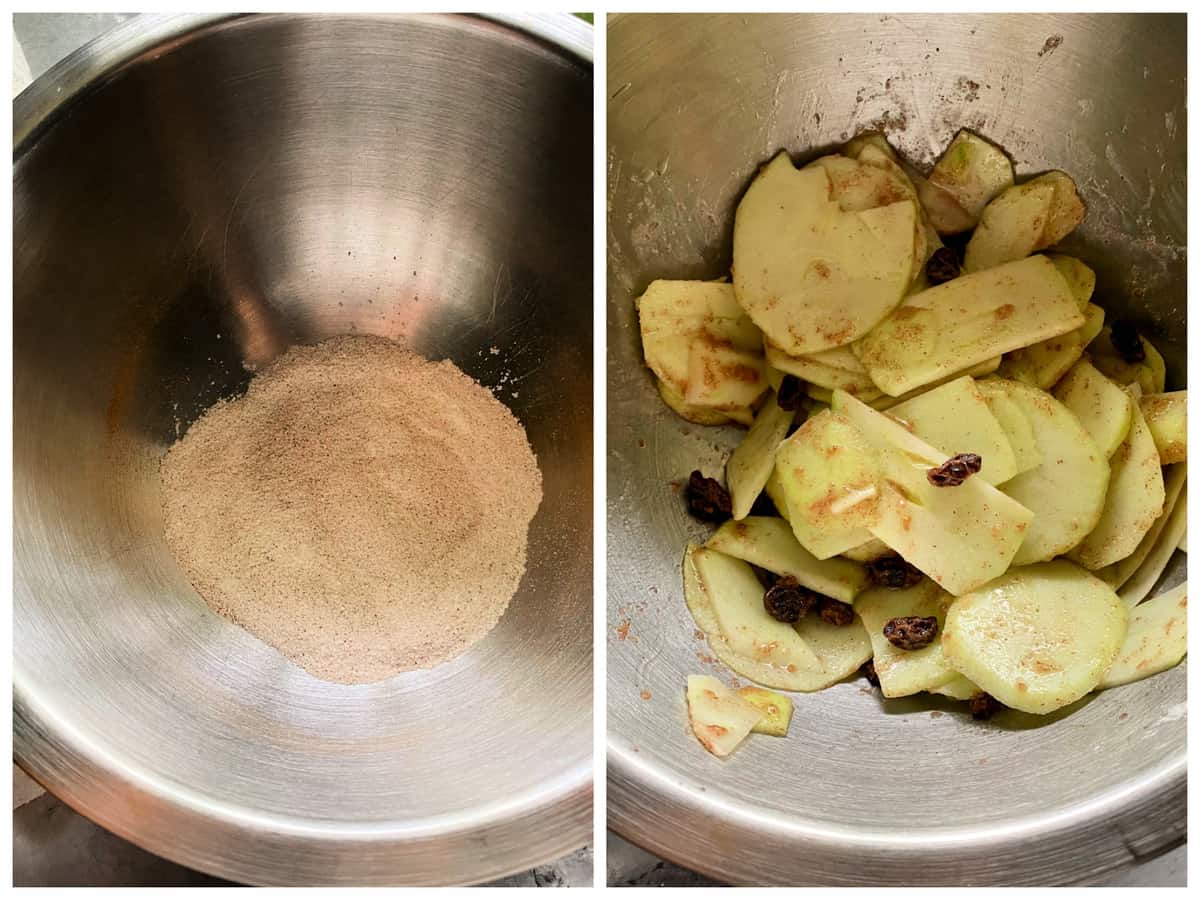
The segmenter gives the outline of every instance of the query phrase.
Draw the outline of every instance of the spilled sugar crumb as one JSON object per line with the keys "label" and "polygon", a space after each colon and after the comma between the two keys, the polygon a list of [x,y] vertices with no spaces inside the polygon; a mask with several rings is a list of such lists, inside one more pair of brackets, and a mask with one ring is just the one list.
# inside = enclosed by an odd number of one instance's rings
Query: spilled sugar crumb
{"label": "spilled sugar crumb", "polygon": [[161,465],[167,543],[198,592],[215,611],[243,627],[318,678],[341,683],[369,683],[412,669],[429,668],[460,654],[497,624],[524,573],[528,527],[543,496],[540,472],[521,425],[493,395],[448,361],[430,362],[391,341],[373,337],[341,337],[310,347],[295,347],[252,380],[244,397],[216,404],[168,451]]}

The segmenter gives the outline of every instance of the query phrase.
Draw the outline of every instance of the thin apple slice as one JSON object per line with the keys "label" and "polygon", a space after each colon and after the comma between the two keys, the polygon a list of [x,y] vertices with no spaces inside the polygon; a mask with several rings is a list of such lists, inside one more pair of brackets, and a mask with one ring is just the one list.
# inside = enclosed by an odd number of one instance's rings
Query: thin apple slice
{"label": "thin apple slice", "polygon": [[1105,458],[1109,458],[1126,439],[1132,422],[1132,401],[1128,394],[1094,367],[1085,356],[1077,362],[1054,389],[1053,395],[1075,415],[1092,438]]}
{"label": "thin apple slice", "polygon": [[710,408],[723,412],[753,406],[768,388],[765,373],[765,365],[761,356],[734,348],[705,337],[693,339],[689,350],[688,381],[683,397],[689,405]]}
{"label": "thin apple slice", "polygon": [[1135,607],[1131,612],[1127,633],[1114,661],[1099,683],[1098,688],[1105,689],[1131,683],[1170,669],[1179,663],[1187,653],[1187,584],[1183,583]]}
{"label": "thin apple slice", "polygon": [[752,728],[752,733],[759,733],[782,737],[787,735],[793,711],[792,699],[778,693],[756,686],[744,686],[737,691],[738,695],[752,704],[763,714],[763,718]]}
{"label": "thin apple slice", "polygon": [[1096,277],[1094,271],[1081,261],[1073,257],[1060,254],[1047,254],[1067,281],[1081,310],[1086,310],[1093,294],[1096,282]]}
{"label": "thin apple slice", "polygon": [[665,382],[656,378],[655,383],[661,398],[668,407],[682,418],[695,424],[710,426],[724,425],[732,421],[740,421],[739,417],[752,417],[752,413],[749,409],[721,412],[710,408],[690,405]]}
{"label": "thin apple slice", "polygon": [[694,339],[704,336],[745,352],[760,352],[762,334],[737,303],[732,285],[728,283],[701,281],[655,280],[636,301],[646,365],[681,398],[686,393],[690,347]]}
{"label": "thin apple slice", "polygon": [[731,495],[733,519],[745,519],[774,469],[776,449],[786,436],[795,416],[794,411],[784,410],[777,403],[775,394],[771,391],[747,433],[730,456],[726,468],[726,481]]}
{"label": "thin apple slice", "polygon": [[894,618],[914,616],[936,618],[941,629],[950,596],[927,579],[914,586],[899,590],[877,587],[864,592],[855,604],[855,609],[861,617],[872,644],[874,667],[884,696],[890,698],[907,696],[923,691],[930,691],[958,677],[958,673],[945,663],[940,638],[920,650],[905,650],[895,647],[884,635],[884,626]]}
{"label": "thin apple slice", "polygon": [[1038,248],[1048,219],[1055,192],[1054,185],[1030,182],[1008,188],[989,202],[983,211],[976,229],[967,245],[963,266],[964,273],[976,272],[1027,257]]}
{"label": "thin apple slice", "polygon": [[1103,327],[1104,311],[1098,306],[1090,303],[1085,310],[1085,322],[1080,328],[1067,333],[1006,354],[998,373],[1002,377],[1027,383],[1047,391],[1051,390],[1083,355],[1086,347]]}
{"label": "thin apple slice", "polygon": [[886,556],[891,555],[893,551],[884,543],[876,538],[872,539],[865,543],[845,551],[842,556],[853,561],[863,563],[872,562]]}
{"label": "thin apple slice", "polygon": [[965,677],[959,675],[946,683],[932,689],[929,693],[945,696],[955,700],[966,701],[983,692],[978,686]]}
{"label": "thin apple slice", "polygon": [[1164,466],[1186,461],[1187,451],[1187,390],[1166,393],[1144,394],[1138,402]]}
{"label": "thin apple slice", "polygon": [[1000,148],[972,132],[960,130],[934,167],[928,179],[930,183],[948,193],[975,224],[991,199],[1014,184],[1013,164]]}
{"label": "thin apple slice", "polygon": [[1096,572],[1097,576],[1113,587],[1129,606],[1137,605],[1149,595],[1169,563],[1177,546],[1176,536],[1186,527],[1186,487],[1187,467],[1185,462],[1164,468],[1164,511],[1133,552],[1124,559]]}
{"label": "thin apple slice", "polygon": [[776,456],[776,467],[785,499],[790,524],[799,543],[818,559],[827,559],[868,541],[872,537],[866,529],[873,519],[878,495],[879,469],[872,446],[847,419],[827,410],[811,417],[778,448]]}
{"label": "thin apple slice", "polygon": [[790,514],[787,508],[786,497],[780,477],[777,464],[772,470],[764,487],[764,491],[772,502],[781,517],[790,523]]}
{"label": "thin apple slice", "polygon": [[877,386],[893,397],[996,356],[1077,329],[1086,322],[1067,284],[1052,262],[1043,256],[1034,256],[961,277],[907,298],[901,306],[855,344],[855,351]]}
{"label": "thin apple slice", "polygon": [[1014,569],[986,585],[955,600],[947,614],[941,643],[946,660],[951,666],[1008,707],[1043,715],[1073,702],[1095,688],[1116,657],[1126,634],[1128,618],[1124,604],[1106,584],[1072,563],[1059,560]]}
{"label": "thin apple slice", "polygon": [[1085,219],[1086,207],[1078,194],[1076,186],[1072,178],[1064,172],[1056,170],[1046,173],[1031,180],[1028,184],[1049,185],[1053,187],[1054,193],[1046,221],[1036,249],[1042,249],[1053,246],[1068,236]]}
{"label": "thin apple slice", "polygon": [[1165,360],[1145,336],[1138,334],[1145,359],[1141,362],[1131,363],[1124,360],[1112,344],[1110,327],[1105,326],[1087,348],[1095,367],[1121,386],[1138,384],[1144,394],[1162,393],[1165,389]]}
{"label": "thin apple slice", "polygon": [[727,521],[707,540],[706,547],[745,561],[778,575],[794,577],[801,585],[826,596],[849,604],[865,588],[869,580],[865,568],[860,564],[837,557],[819,560],[801,546],[786,521],[776,517],[750,516],[740,521]]}
{"label": "thin apple slice", "polygon": [[686,693],[690,723],[695,736],[710,753],[719,757],[727,756],[739,745],[765,715],[759,708],[712,676],[688,675]]}
{"label": "thin apple slice", "polygon": [[866,524],[871,533],[950,593],[959,595],[999,575],[1007,569],[1034,514],[981,478],[972,477],[955,487],[937,487],[928,482],[928,471],[949,457],[918,438],[896,421],[842,392],[834,392],[834,413],[844,415],[875,448],[880,474],[878,485],[879,496],[873,520]]}
{"label": "thin apple slice", "polygon": [[1091,570],[1096,570],[1125,558],[1134,551],[1162,513],[1165,495],[1161,463],[1153,438],[1138,405],[1133,403],[1129,434],[1110,460],[1111,474],[1102,515],[1094,528],[1069,554],[1070,558]]}
{"label": "thin apple slice", "polygon": [[736,210],[733,239],[733,282],[738,302],[772,342],[790,355],[799,356],[846,344],[863,335],[900,303],[908,286],[913,265],[914,204],[908,200],[860,212],[844,212],[833,197],[829,176],[821,166],[797,171],[786,153],[780,153],[758,173]]}
{"label": "thin apple slice", "polygon": [[1003,357],[995,356],[981,363],[938,379],[928,384],[895,397],[884,395],[877,399],[863,401],[873,408],[880,411],[890,410],[900,404],[911,400],[965,375],[974,378],[981,378],[996,372],[1001,364]]}
{"label": "thin apple slice", "polygon": [[927,443],[947,454],[974,453],[982,457],[982,468],[979,475],[995,486],[1016,475],[1016,463],[1013,451],[1005,432],[971,377],[965,376],[891,408],[888,414],[906,424],[911,431]]}
{"label": "thin apple slice", "polygon": [[[786,354],[768,340],[765,345],[765,356],[767,364],[778,371],[795,376],[811,384],[831,390],[838,387],[865,400],[883,396],[882,392],[876,387],[849,347],[842,347],[809,356],[795,357]],[[839,364],[845,356],[853,360],[854,370],[845,368],[828,361],[835,353],[839,353]]]}
{"label": "thin apple slice", "polygon": [[1015,474],[1020,474],[1036,468],[1041,465],[1042,457],[1031,423],[1022,411],[1008,396],[1007,392],[992,385],[990,381],[984,380],[975,384],[987,401],[990,409],[1003,429],[1013,451],[1015,463]]}
{"label": "thin apple slice", "polygon": [[1016,382],[1000,379],[989,379],[979,383],[984,391],[1002,390],[1031,424],[1043,459],[1040,465],[1009,480],[1003,487],[1004,492],[1035,514],[1012,563],[1016,566],[1053,559],[1075,547],[1099,522],[1104,509],[1109,480],[1109,463],[1077,417],[1054,397],[1036,388]]}

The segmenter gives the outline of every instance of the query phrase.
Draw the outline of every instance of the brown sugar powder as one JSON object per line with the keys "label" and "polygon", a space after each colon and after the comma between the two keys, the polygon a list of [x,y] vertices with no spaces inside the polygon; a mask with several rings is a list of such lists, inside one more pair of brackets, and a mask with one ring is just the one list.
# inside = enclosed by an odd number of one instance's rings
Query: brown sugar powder
{"label": "brown sugar powder", "polygon": [[498,623],[524,573],[528,527],[542,499],[540,471],[521,425],[500,401],[450,362],[431,362],[384,338],[342,336],[314,346],[293,348],[251,381],[245,396],[216,404],[168,451],[161,464],[167,543],[198,592],[215,611],[243,627],[318,678],[340,683],[368,683],[408,670],[431,667],[459,655]]}

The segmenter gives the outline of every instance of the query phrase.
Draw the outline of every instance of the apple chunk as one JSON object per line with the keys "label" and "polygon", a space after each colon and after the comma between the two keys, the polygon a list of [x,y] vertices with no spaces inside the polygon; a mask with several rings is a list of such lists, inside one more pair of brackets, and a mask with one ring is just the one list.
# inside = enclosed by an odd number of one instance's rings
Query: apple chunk
{"label": "apple chunk", "polygon": [[1077,329],[1086,322],[1068,285],[1052,262],[1043,256],[1036,256],[960,277],[907,298],[904,303],[855,344],[855,351],[874,382],[889,395],[897,396],[995,356]]}
{"label": "apple chunk", "polygon": [[1129,434],[1110,460],[1111,476],[1101,517],[1094,528],[1070,553],[1070,557],[1089,569],[1096,570],[1120,560],[1131,554],[1162,513],[1165,494],[1161,463],[1155,443],[1139,406],[1133,402]]}
{"label": "apple chunk", "polygon": [[909,199],[859,212],[845,212],[833,197],[828,173],[820,166],[796,171],[786,153],[780,153],[759,172],[739,204],[735,216],[733,242],[733,284],[738,301],[767,337],[788,355],[799,356],[846,344],[866,333],[900,303],[908,287],[913,266],[915,206]]}
{"label": "apple chunk", "polygon": [[947,614],[941,645],[948,664],[1008,707],[1043,715],[1073,702],[1095,688],[1116,657],[1127,632],[1127,608],[1106,584],[1069,562],[1059,560],[1015,569],[953,602]]}
{"label": "apple chunk", "polygon": [[727,756],[738,746],[765,715],[759,708],[712,676],[688,675],[686,692],[690,723],[695,736],[711,754],[721,757]]}

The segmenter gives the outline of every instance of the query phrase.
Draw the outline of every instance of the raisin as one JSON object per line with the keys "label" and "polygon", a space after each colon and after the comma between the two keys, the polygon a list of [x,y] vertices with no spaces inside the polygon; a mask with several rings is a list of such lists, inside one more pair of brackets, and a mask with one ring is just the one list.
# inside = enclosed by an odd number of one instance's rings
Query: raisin
{"label": "raisin", "polygon": [[867,570],[870,577],[875,584],[892,589],[901,589],[911,587],[920,582],[923,576],[921,572],[898,555],[888,555],[867,563]]}
{"label": "raisin", "polygon": [[757,516],[767,516],[779,518],[780,514],[774,503],[764,490],[755,500],[750,511],[750,515]]}
{"label": "raisin", "polygon": [[875,668],[873,660],[868,660],[861,668],[860,670],[870,684],[876,688],[880,687],[880,681]]}
{"label": "raisin", "polygon": [[687,486],[686,493],[687,504],[690,512],[693,516],[704,521],[721,522],[729,519],[732,515],[731,499],[729,493],[714,479],[705,477],[697,470],[691,473]]}
{"label": "raisin", "polygon": [[980,692],[972,697],[969,702],[969,708],[973,719],[980,720],[985,720],[989,719],[1003,708],[1002,704],[993,697],[985,692]]}
{"label": "raisin", "polygon": [[830,624],[841,627],[847,626],[853,623],[855,616],[852,605],[822,596],[818,612],[821,619]]}
{"label": "raisin", "polygon": [[893,646],[906,651],[913,651],[921,649],[932,643],[938,632],[938,620],[934,617],[925,617],[912,616],[891,618],[884,626],[883,634]]}
{"label": "raisin", "polygon": [[970,453],[954,455],[942,464],[928,470],[927,476],[930,483],[939,487],[953,487],[961,485],[970,475],[980,472],[982,465],[982,460],[979,455]]}
{"label": "raisin", "polygon": [[781,409],[788,411],[795,411],[799,409],[805,394],[803,383],[798,377],[789,374],[784,376],[776,395],[776,402]]}
{"label": "raisin", "polygon": [[793,576],[785,576],[778,579],[775,583],[764,595],[764,608],[776,620],[787,623],[794,623],[807,614],[819,599],[818,595],[799,585]]}
{"label": "raisin", "polygon": [[941,247],[932,254],[925,266],[925,271],[927,278],[931,285],[939,285],[954,279],[960,275],[961,269],[957,253],[951,247]]}
{"label": "raisin", "polygon": [[1110,339],[1114,348],[1124,361],[1131,364],[1144,362],[1146,356],[1144,347],[1138,331],[1133,324],[1125,320],[1117,320],[1111,325]]}

